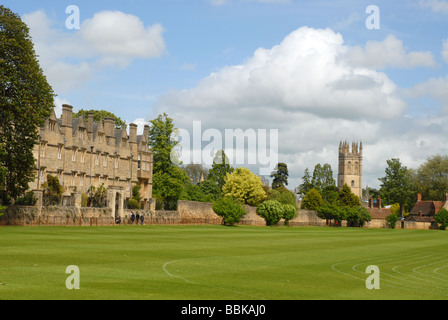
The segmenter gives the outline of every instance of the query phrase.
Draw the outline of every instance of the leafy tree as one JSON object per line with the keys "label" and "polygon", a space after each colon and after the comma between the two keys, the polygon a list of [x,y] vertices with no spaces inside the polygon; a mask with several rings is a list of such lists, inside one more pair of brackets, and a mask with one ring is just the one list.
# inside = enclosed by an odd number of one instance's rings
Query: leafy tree
{"label": "leafy tree", "polygon": [[284,187],[289,184],[288,183],[288,175],[289,177],[287,165],[284,163],[278,163],[276,169],[276,171],[272,172],[271,176],[269,177],[273,178],[272,187],[272,189],[276,189],[282,186]]}
{"label": "leafy tree", "polygon": [[331,220],[340,221],[344,220],[345,218],[345,211],[335,203],[325,203],[317,209],[317,213],[319,218],[329,220],[331,223]]}
{"label": "leafy tree", "polygon": [[166,210],[173,210],[177,208],[177,201],[179,200],[182,193],[185,185],[188,181],[188,177],[183,170],[175,166],[170,166],[165,172],[161,171],[154,172],[153,177],[153,192],[157,201],[161,202],[161,206]]}
{"label": "leafy tree", "polygon": [[247,214],[242,206],[238,201],[231,197],[225,197],[213,202],[213,209],[216,214],[223,218],[224,225],[233,225],[240,222],[241,218]]}
{"label": "leafy tree", "polygon": [[367,209],[360,205],[356,207],[353,207],[345,206],[341,208],[345,211],[344,214],[344,220],[347,220],[348,225],[354,225],[363,226],[365,222],[369,222],[372,218],[370,213]]}
{"label": "leafy tree", "polygon": [[387,161],[388,166],[385,170],[386,176],[378,179],[382,182],[381,185],[380,192],[383,199],[388,203],[398,203],[400,206],[400,217],[403,218],[404,214],[404,206],[415,198],[415,194],[408,169],[400,163],[399,159],[392,159]]}
{"label": "leafy tree", "polygon": [[256,211],[259,216],[265,219],[266,223],[266,225],[271,226],[279,225],[278,224],[281,219],[282,220],[284,207],[281,203],[275,200],[267,200],[262,203],[258,206]]}
{"label": "leafy tree", "polygon": [[307,192],[313,188],[313,186],[311,181],[311,177],[308,168],[306,168],[304,174],[304,175],[302,178],[302,184],[299,185],[298,190],[300,193],[304,194],[309,193]]}
{"label": "leafy tree", "polygon": [[201,164],[195,164],[191,163],[181,167],[189,177],[191,182],[194,184],[198,184],[200,183],[202,178],[206,179],[208,175],[208,170]]}
{"label": "leafy tree", "polygon": [[2,167],[0,191],[0,203],[8,204],[22,195],[28,188],[28,184],[35,179],[35,160],[33,156],[33,148],[39,137],[38,128],[44,124],[45,119],[49,117],[54,106],[54,93],[47,81],[39,64],[29,32],[29,29],[19,16],[4,6],[0,4],[0,134],[0,169]]}
{"label": "leafy tree", "polygon": [[207,178],[208,180],[212,181],[217,184],[220,190],[224,186],[228,173],[234,172],[234,168],[230,167],[229,160],[224,151],[225,150],[219,150],[215,155],[213,162],[212,168],[209,170],[209,174]]}
{"label": "leafy tree", "polygon": [[322,198],[322,196],[318,190],[313,188],[306,195],[302,201],[301,206],[301,207],[308,210],[317,210],[324,202]]}
{"label": "leafy tree", "polygon": [[283,216],[284,222],[286,226],[289,226],[289,221],[294,219],[298,214],[297,207],[293,205],[289,204],[283,204]]}
{"label": "leafy tree", "polygon": [[99,208],[106,207],[107,197],[107,190],[104,185],[104,183],[102,184],[97,189],[94,185],[90,186],[87,192],[89,196],[88,202],[88,206]]}
{"label": "leafy tree", "polygon": [[187,200],[191,201],[204,202],[205,200],[205,196],[203,192],[199,186],[191,183],[192,182],[187,182],[181,194],[179,199],[182,200]]}
{"label": "leafy tree", "polygon": [[233,172],[227,174],[226,181],[222,189],[225,197],[229,196],[239,200],[244,204],[256,206],[266,199],[266,194],[263,188],[263,184],[259,176],[256,175],[246,168],[238,168]]}
{"label": "leafy tree", "polygon": [[338,202],[340,206],[356,207],[357,206],[361,205],[361,203],[359,197],[357,196],[352,192],[350,187],[346,184],[344,184],[340,191],[338,198]]}
{"label": "leafy tree", "polygon": [[324,201],[330,203],[334,203],[338,200],[339,194],[339,189],[334,185],[330,186],[328,186],[323,189],[322,192],[322,197]]}
{"label": "leafy tree", "polygon": [[204,201],[209,202],[215,201],[222,197],[222,190],[219,189],[218,185],[210,180],[209,181],[208,179],[204,181],[199,183],[198,186],[204,196]]}
{"label": "leafy tree", "polygon": [[47,181],[41,185],[44,191],[43,194],[43,201],[44,205],[48,206],[55,205],[59,205],[61,202],[62,197],[63,193],[63,188],[61,184],[59,182],[58,178],[50,175],[47,175]]}
{"label": "leafy tree", "polygon": [[268,199],[269,200],[276,200],[285,205],[287,204],[290,205],[294,206],[296,208],[298,207],[296,199],[293,193],[289,190],[283,186],[281,186],[276,189],[272,190],[269,190]]}
{"label": "leafy tree", "polygon": [[93,112],[93,119],[96,123],[108,117],[116,119],[115,120],[115,124],[116,128],[122,128],[125,124],[125,123],[122,119],[111,112],[104,110],[93,110],[95,109],[87,110],[82,109],[75,113],[73,114],[73,118],[77,118],[82,117],[85,122],[89,121],[88,120],[89,113]]}
{"label": "leafy tree", "polygon": [[159,115],[156,119],[150,121],[152,125],[150,126],[148,134],[148,143],[151,148],[153,152],[154,172],[163,174],[168,173],[170,168],[174,166],[173,162],[171,160],[171,156],[173,149],[178,143],[171,138],[174,132],[174,124],[173,119],[169,118],[167,114],[164,113],[163,115]]}
{"label": "leafy tree", "polygon": [[445,195],[448,191],[448,155],[436,155],[431,157],[427,158],[426,162],[421,165],[418,169],[413,172],[414,173],[413,177],[414,183],[422,195],[423,199],[438,201],[445,201]]}
{"label": "leafy tree", "polygon": [[448,210],[447,210],[444,208],[442,208],[442,209],[438,211],[434,218],[435,222],[438,222],[436,223],[440,224],[440,229],[445,231],[448,226]]}
{"label": "leafy tree", "polygon": [[313,176],[311,182],[312,186],[316,189],[320,191],[321,191],[328,187],[335,186],[335,181],[333,177],[333,172],[330,165],[329,164],[325,164],[322,166],[321,164],[317,164],[314,169]]}

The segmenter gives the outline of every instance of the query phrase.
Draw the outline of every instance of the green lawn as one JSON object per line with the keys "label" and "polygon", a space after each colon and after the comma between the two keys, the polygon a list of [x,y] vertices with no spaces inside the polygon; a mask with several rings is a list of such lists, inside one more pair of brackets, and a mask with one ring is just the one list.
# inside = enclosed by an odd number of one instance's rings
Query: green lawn
{"label": "green lawn", "polygon": [[[430,230],[402,230],[349,228],[222,226],[119,226],[115,227],[0,227],[0,299],[90,299],[201,300],[244,300],[359,299],[448,299],[448,231]],[[66,289],[66,268],[70,265],[77,265],[80,271],[80,290]],[[365,272],[368,265],[377,265],[380,270],[380,289],[367,290],[365,282],[368,276]]]}

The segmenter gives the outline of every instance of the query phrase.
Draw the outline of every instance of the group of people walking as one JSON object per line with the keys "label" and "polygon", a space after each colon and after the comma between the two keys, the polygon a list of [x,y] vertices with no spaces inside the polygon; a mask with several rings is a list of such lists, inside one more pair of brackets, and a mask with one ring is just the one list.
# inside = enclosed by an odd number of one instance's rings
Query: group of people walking
{"label": "group of people walking", "polygon": [[[139,224],[143,225],[144,223],[144,215],[139,215],[139,213],[135,214],[131,211],[129,219],[130,219],[132,225],[133,223],[134,225],[134,220],[137,225]],[[121,216],[118,216],[115,220],[116,224],[121,224]]]}

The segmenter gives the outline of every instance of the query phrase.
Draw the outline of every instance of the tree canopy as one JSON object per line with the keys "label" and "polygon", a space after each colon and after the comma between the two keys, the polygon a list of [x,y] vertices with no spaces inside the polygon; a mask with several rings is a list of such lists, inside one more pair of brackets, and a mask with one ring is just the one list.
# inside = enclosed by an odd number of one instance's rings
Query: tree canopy
{"label": "tree canopy", "polygon": [[2,175],[3,182],[0,186],[0,201],[4,204],[8,204],[22,195],[28,188],[28,184],[35,178],[35,160],[33,156],[33,149],[35,142],[39,141],[38,128],[44,124],[45,119],[49,117],[54,106],[54,93],[40,67],[29,32],[29,29],[19,16],[0,4],[0,134],[0,167],[4,168]]}
{"label": "tree canopy", "polygon": [[272,189],[276,189],[283,186],[284,187],[288,185],[288,177],[289,175],[287,165],[284,163],[278,163],[275,171],[273,172],[272,173],[270,177],[273,178],[272,187]]}
{"label": "tree canopy", "polygon": [[380,193],[385,202],[390,204],[397,203],[400,205],[400,216],[403,217],[404,213],[404,206],[411,201],[415,201],[414,199],[416,193],[412,184],[411,179],[410,172],[407,167],[402,165],[399,159],[394,158],[394,159],[387,160],[387,167],[385,170],[386,175],[379,179],[381,183]]}
{"label": "tree canopy", "polygon": [[105,118],[109,117],[115,119],[115,124],[116,128],[120,128],[124,126],[126,124],[125,123],[122,119],[111,112],[104,110],[94,110],[96,109],[86,110],[82,109],[76,113],[73,114],[73,117],[76,118],[82,117],[85,122],[87,122],[89,113],[93,113],[93,121],[98,122]]}
{"label": "tree canopy", "polygon": [[266,194],[263,188],[262,182],[259,176],[256,175],[246,168],[238,168],[233,172],[227,174],[226,182],[223,187],[223,196],[229,196],[241,201],[241,203],[253,206],[256,206],[266,199]]}

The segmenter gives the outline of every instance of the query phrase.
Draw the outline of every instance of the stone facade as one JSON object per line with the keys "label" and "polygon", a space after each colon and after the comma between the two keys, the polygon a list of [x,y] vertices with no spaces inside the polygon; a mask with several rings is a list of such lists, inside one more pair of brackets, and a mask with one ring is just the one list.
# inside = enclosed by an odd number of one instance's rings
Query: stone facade
{"label": "stone facade", "polygon": [[352,192],[356,195],[362,200],[362,170],[363,150],[362,141],[359,145],[356,143],[352,143],[352,147],[351,152],[348,142],[340,142],[339,149],[339,157],[338,178],[337,185],[340,190],[344,184],[346,184],[351,187]]}
{"label": "stone facade", "polygon": [[71,105],[63,105],[62,117],[58,119],[54,112],[40,129],[40,137],[33,150],[37,169],[36,180],[30,184],[31,190],[42,190],[42,185],[46,180],[48,174],[58,177],[64,189],[64,196],[80,201],[82,192],[87,194],[91,185],[97,188],[103,185],[107,190],[107,199],[108,205],[112,210],[112,216],[122,215],[125,200],[131,198],[133,186],[140,185],[140,192],[142,199],[141,207],[148,210],[152,201],[153,153],[149,150],[147,141],[149,126],[145,126],[143,135],[137,135],[137,124],[129,124],[129,135],[126,128],[116,129],[114,118],[106,118],[96,123],[93,119],[93,114],[89,114],[87,123],[81,118],[74,119]]}

